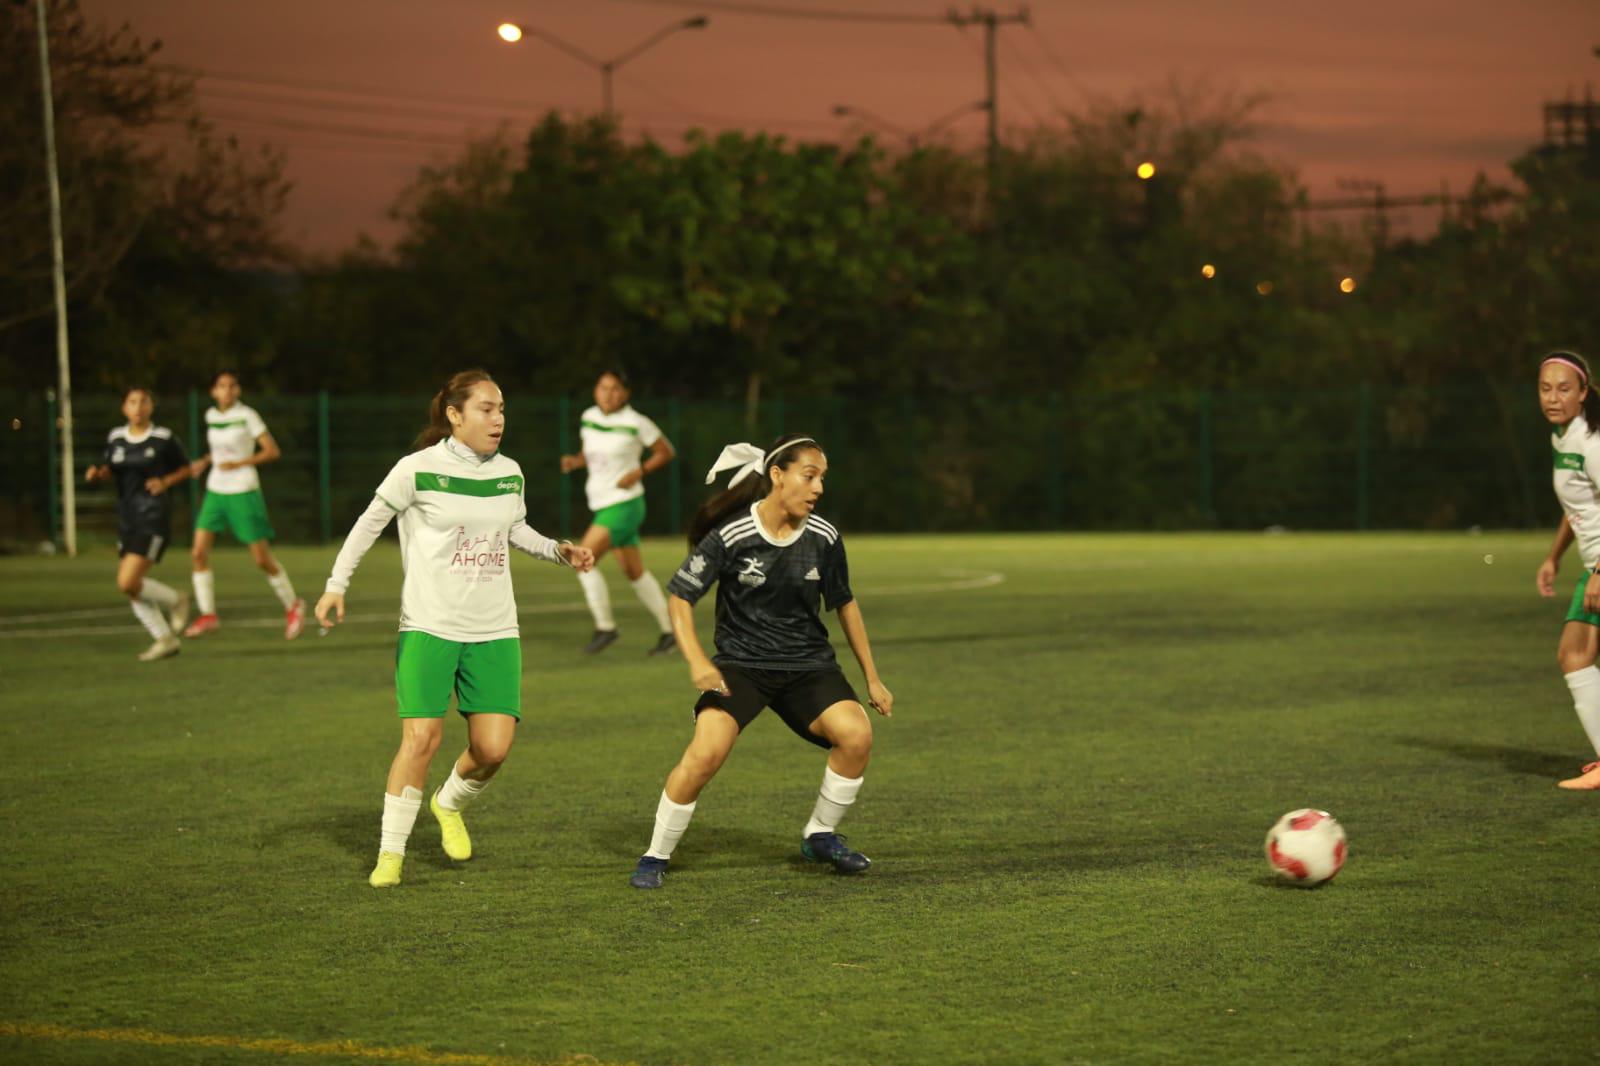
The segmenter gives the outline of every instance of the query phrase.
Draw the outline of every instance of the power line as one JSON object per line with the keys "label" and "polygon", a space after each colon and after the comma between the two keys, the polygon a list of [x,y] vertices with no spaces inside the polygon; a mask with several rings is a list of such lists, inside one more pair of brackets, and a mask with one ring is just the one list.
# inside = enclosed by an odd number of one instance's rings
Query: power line
{"label": "power line", "polygon": [[406,105],[371,103],[294,97],[205,86],[198,90],[202,97],[249,103],[258,103],[295,108],[429,120],[448,121],[481,120],[484,116],[472,113],[467,108],[450,110]]}
{"label": "power line", "polygon": [[1092,94],[1088,90],[1059,57],[1035,24],[1029,23],[1028,27],[1032,32],[1033,39],[1041,52],[1078,94],[1087,100],[1092,98]]}
{"label": "power line", "polygon": [[857,23],[938,25],[948,21],[946,16],[879,13],[842,9],[821,9],[731,2],[727,0],[613,0],[617,2],[698,10],[745,16]]}
{"label": "power line", "polygon": [[[1050,108],[1048,102],[1042,111],[1035,107],[1030,93],[1024,93],[1018,86],[1002,75],[1001,80],[1002,85],[1008,85],[1013,96],[1021,102],[1038,125],[1048,125],[1050,120],[1048,116]],[[1012,57],[1021,62],[1021,56],[1014,46],[1005,38],[1000,38],[1002,45],[1007,48]],[[1046,90],[1047,99],[1049,94]]]}
{"label": "power line", "polygon": [[1032,82],[1044,95],[1049,104],[1058,115],[1065,115],[1069,110],[1038,72],[1036,67],[1027,59],[1018,46],[1012,43],[1009,38],[1002,38],[1003,45],[1008,49],[1010,54],[1022,68]]}

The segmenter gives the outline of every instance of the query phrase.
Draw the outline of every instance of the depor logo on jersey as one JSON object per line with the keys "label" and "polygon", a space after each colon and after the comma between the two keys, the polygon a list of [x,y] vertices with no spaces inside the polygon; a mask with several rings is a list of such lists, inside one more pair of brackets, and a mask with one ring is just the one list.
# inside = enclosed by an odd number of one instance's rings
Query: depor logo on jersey
{"label": "depor logo on jersey", "polygon": [[737,575],[738,582],[752,588],[761,587],[766,581],[766,576],[762,571],[762,561],[752,557],[743,560],[745,569]]}

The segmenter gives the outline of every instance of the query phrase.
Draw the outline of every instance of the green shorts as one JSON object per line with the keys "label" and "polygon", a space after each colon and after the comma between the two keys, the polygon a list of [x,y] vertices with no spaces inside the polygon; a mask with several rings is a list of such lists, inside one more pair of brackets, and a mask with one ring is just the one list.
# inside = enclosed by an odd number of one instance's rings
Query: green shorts
{"label": "green shorts", "polygon": [[593,514],[593,523],[609,530],[612,547],[634,547],[640,545],[639,532],[646,514],[645,499],[643,495],[603,508]]}
{"label": "green shorts", "polygon": [[517,637],[470,643],[452,641],[417,631],[400,632],[396,656],[396,686],[399,718],[437,718],[446,715],[452,693],[456,694],[459,714],[492,713],[507,714],[520,719],[521,693],[521,645]]}
{"label": "green shorts", "polygon": [[1565,620],[1569,622],[1576,621],[1600,627],[1600,614],[1584,612],[1583,603],[1586,586],[1592,571],[1585,569],[1578,579]]}
{"label": "green shorts", "polygon": [[207,491],[195,523],[197,529],[218,533],[231,529],[238,542],[249,545],[262,540],[275,539],[275,532],[270,522],[262,493],[258,489],[242,493],[226,494]]}

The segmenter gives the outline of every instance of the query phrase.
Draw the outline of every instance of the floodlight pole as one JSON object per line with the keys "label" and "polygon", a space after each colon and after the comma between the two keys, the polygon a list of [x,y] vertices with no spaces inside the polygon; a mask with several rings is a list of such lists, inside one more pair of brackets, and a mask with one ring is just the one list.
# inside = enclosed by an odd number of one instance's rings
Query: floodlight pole
{"label": "floodlight pole", "polygon": [[36,0],[47,180],[49,192],[53,264],[52,274],[57,325],[56,336],[58,375],[59,427],[62,457],[60,474],[62,499],[64,546],[69,557],[77,555],[72,402],[60,195],[55,137],[55,125],[48,39],[46,0]]}

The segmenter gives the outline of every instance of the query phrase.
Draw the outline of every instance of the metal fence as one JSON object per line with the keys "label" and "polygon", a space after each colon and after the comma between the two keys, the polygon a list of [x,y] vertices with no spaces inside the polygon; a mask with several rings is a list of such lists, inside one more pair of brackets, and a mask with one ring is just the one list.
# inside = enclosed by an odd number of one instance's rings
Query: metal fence
{"label": "metal fence", "polygon": [[[1304,529],[1523,527],[1553,522],[1558,514],[1549,489],[1548,431],[1528,386],[1414,389],[1357,385],[1323,391],[1064,394],[777,398],[762,407],[752,428],[742,404],[639,397],[633,405],[655,419],[679,450],[680,460],[649,479],[647,534],[677,534],[706,493],[700,479],[724,443],[735,440],[768,441],[781,432],[802,431],[824,443],[830,463],[824,514],[851,530],[1234,529],[1276,526]],[[281,539],[321,542],[340,538],[424,421],[424,403],[418,398],[322,394],[248,396],[283,449],[283,458],[262,470],[264,492]],[[0,392],[5,427],[0,452],[0,540],[14,544],[59,539],[58,453],[51,396]],[[525,468],[530,522],[548,532],[572,536],[587,523],[581,473],[560,475],[558,455],[576,450],[577,420],[587,397],[512,397],[509,404],[506,451]],[[99,459],[107,431],[122,422],[116,395],[78,395],[75,436],[79,527],[88,538],[114,530],[115,502],[109,486],[83,486],[80,469]],[[193,393],[157,397],[156,422],[174,430],[192,455],[204,452],[200,417],[210,398]],[[178,488],[175,529],[189,525],[202,488]]]}

